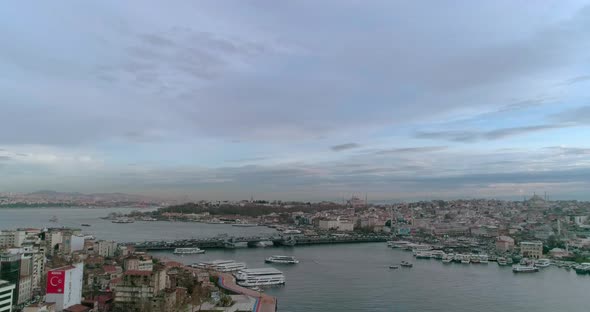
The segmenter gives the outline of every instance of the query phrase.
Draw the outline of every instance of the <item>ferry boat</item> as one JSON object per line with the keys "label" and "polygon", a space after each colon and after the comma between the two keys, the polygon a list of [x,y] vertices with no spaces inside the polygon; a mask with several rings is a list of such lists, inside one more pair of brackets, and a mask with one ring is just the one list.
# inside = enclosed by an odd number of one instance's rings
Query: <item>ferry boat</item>
{"label": "ferry boat", "polygon": [[58,222],[58,220],[57,216],[53,216],[48,220],[51,222]]}
{"label": "ferry boat", "polygon": [[111,222],[114,223],[118,223],[123,224],[130,223],[134,223],[134,220],[127,218],[118,218],[120,219],[116,219]]}
{"label": "ferry boat", "polygon": [[303,233],[299,230],[291,229],[286,229],[288,230],[284,230],[283,233],[286,234],[299,234]]}
{"label": "ferry boat", "polygon": [[230,272],[242,270],[247,268],[246,263],[236,262],[233,260],[212,260],[214,261],[209,261],[192,264],[191,267],[195,268],[213,270],[221,272]]}
{"label": "ferry boat", "polygon": [[455,254],[453,257],[453,261],[459,263],[461,263],[463,258],[463,255],[461,254]]}
{"label": "ferry boat", "polygon": [[480,263],[480,259],[479,255],[470,255],[470,262],[473,263]]}
{"label": "ferry boat", "polygon": [[507,260],[505,257],[498,257],[497,260],[497,264],[500,266],[506,266],[508,265]]}
{"label": "ferry boat", "polygon": [[577,274],[583,274],[581,275],[590,274],[590,263],[581,263],[581,264],[574,267],[574,271],[575,270]]}
{"label": "ferry boat", "polygon": [[232,226],[237,227],[256,227],[259,225],[257,224],[241,223],[235,223],[237,224],[232,224]]}
{"label": "ferry boat", "polygon": [[538,272],[539,270],[537,267],[528,265],[519,265],[521,264],[513,266],[512,271],[515,273],[531,273]]}
{"label": "ferry boat", "polygon": [[282,272],[274,268],[258,268],[256,269],[243,269],[237,272],[235,275],[238,285],[246,287],[267,286],[277,285],[281,285],[285,284],[285,277]]}
{"label": "ferry boat", "polygon": [[397,269],[400,267],[397,265],[391,265],[390,264],[389,269]]}
{"label": "ferry boat", "polygon": [[285,256],[277,255],[273,255],[273,256],[266,258],[265,261],[267,263],[287,264],[295,264],[299,263],[299,260],[292,256]]}
{"label": "ferry boat", "polygon": [[551,263],[549,259],[539,259],[534,262],[534,266],[540,268],[545,268],[549,266],[550,266]]}
{"label": "ferry boat", "polygon": [[188,254],[200,254],[205,253],[205,250],[204,250],[197,247],[193,248],[174,248],[176,249],[172,252],[175,254],[183,255]]}

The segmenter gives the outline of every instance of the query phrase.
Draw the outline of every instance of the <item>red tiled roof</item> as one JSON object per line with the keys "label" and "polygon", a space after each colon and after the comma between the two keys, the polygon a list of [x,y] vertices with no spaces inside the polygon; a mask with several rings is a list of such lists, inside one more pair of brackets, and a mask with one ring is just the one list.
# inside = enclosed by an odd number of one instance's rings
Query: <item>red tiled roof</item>
{"label": "red tiled roof", "polygon": [[103,268],[106,274],[107,273],[114,273],[118,270],[116,270],[116,266],[112,265],[107,265],[103,266]]}

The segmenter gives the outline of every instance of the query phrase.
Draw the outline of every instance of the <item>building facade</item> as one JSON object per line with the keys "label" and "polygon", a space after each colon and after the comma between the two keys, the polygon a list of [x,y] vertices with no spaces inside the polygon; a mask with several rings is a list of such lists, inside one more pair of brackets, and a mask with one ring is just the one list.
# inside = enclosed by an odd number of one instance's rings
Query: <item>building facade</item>
{"label": "building facade", "polygon": [[520,246],[520,255],[527,258],[536,259],[542,258],[543,252],[543,246],[542,242],[538,241],[534,241],[536,242],[521,242],[519,246]]}
{"label": "building facade", "polygon": [[83,263],[79,263],[70,266],[49,270],[47,274],[47,291],[46,302],[55,302],[57,311],[61,311],[66,308],[81,303],[83,280]]}
{"label": "building facade", "polygon": [[13,294],[16,287],[17,286],[8,282],[9,281],[0,280],[0,312],[12,312],[13,298]]}
{"label": "building facade", "polygon": [[514,249],[514,239],[508,236],[499,236],[496,241],[496,250],[500,252],[508,252]]}
{"label": "building facade", "polygon": [[112,241],[105,241],[104,240],[96,242],[95,247],[98,254],[99,255],[105,257],[114,257],[117,249],[118,245],[116,242]]}

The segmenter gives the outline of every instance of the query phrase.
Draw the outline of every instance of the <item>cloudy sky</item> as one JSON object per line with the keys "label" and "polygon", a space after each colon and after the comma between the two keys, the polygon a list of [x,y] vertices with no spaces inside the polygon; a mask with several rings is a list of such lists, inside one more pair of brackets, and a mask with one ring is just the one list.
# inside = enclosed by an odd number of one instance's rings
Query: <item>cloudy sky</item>
{"label": "cloudy sky", "polygon": [[208,199],[270,198],[275,199],[334,199],[367,193],[374,200],[473,197],[520,198],[527,194],[547,192],[554,198],[590,199],[590,3],[585,1],[210,1],[14,1],[0,11],[0,191],[25,192],[41,189],[89,192],[123,192]]}

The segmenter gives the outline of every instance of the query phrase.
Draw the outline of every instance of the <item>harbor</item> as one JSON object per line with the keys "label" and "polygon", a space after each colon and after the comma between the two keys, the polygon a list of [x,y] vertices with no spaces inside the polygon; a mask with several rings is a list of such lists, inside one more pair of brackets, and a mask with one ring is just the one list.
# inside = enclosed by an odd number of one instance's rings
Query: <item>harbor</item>
{"label": "harbor", "polygon": [[[248,268],[274,267],[283,272],[286,282],[284,286],[265,288],[263,293],[276,298],[279,311],[297,312],[312,311],[369,311],[382,312],[391,311],[390,307],[395,306],[397,311],[430,311],[433,306],[445,307],[443,311],[469,312],[475,309],[496,312],[510,311],[516,305],[519,309],[543,312],[558,311],[580,311],[580,307],[586,306],[586,294],[590,280],[590,275],[579,275],[573,270],[567,271],[552,265],[534,274],[514,274],[509,266],[499,266],[495,263],[463,265],[459,264],[446,264],[441,261],[416,259],[411,252],[389,248],[382,242],[377,243],[351,244],[307,245],[294,248],[289,247],[229,249],[212,249],[203,254],[181,256],[175,255],[170,251],[149,251],[152,255],[177,261],[189,265],[194,263],[222,259],[230,259],[247,264]],[[265,259],[277,254],[292,256],[300,261],[295,265],[265,264]],[[413,268],[388,269],[391,264],[399,265],[403,260],[413,264]],[[432,298],[429,305],[414,298]],[[324,299],[327,294],[333,298],[329,303]]]}

